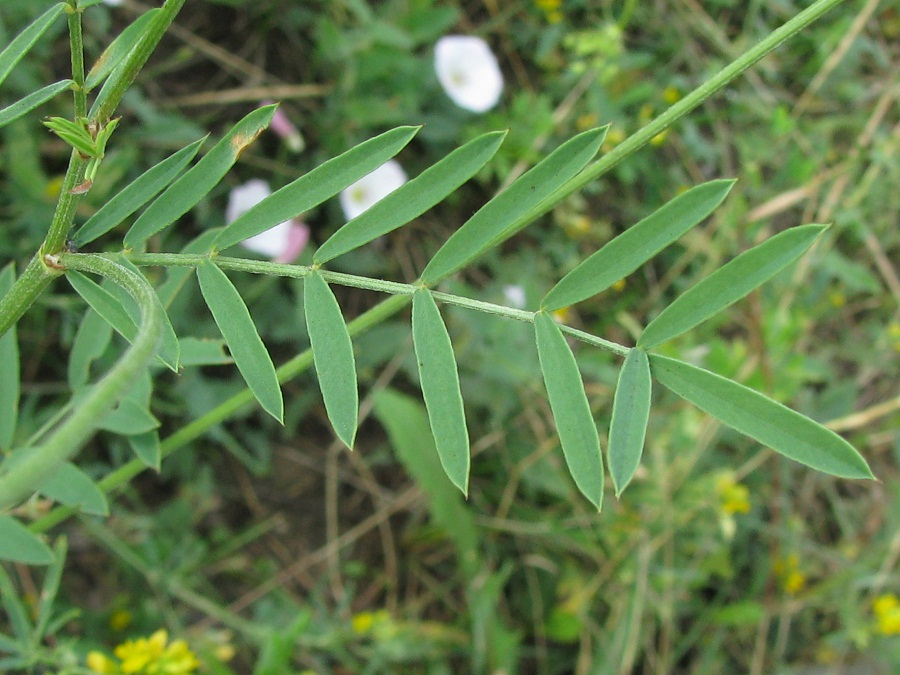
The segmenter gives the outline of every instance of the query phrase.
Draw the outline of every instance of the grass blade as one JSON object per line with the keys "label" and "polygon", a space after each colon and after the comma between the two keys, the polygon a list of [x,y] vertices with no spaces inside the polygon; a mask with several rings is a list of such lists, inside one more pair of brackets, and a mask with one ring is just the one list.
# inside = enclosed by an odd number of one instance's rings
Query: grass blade
{"label": "grass blade", "polygon": [[412,329],[421,385],[431,428],[443,469],[454,484],[467,496],[470,465],[470,447],[456,362],[450,337],[433,296],[427,289],[420,289],[413,295]]}
{"label": "grass blade", "polygon": [[539,204],[578,173],[596,154],[605,137],[607,127],[584,132],[566,142],[479,210],[448,239],[426,266],[420,279],[427,287],[460,269],[484,252],[512,235],[528,222],[525,217],[531,209]]}
{"label": "grass blade", "polygon": [[125,236],[124,243],[127,248],[133,248],[177,220],[208,194],[234,164],[244,148],[251,144],[268,125],[277,106],[271,105],[254,110],[235,125],[199,162],[176,181],[144,211]]}
{"label": "grass blade", "polygon": [[563,451],[570,473],[580,491],[599,511],[602,504],[604,482],[601,452],[599,438],[575,358],[556,322],[545,311],[535,314],[534,326],[540,363],[546,389]]}
{"label": "grass blade", "polygon": [[88,72],[85,79],[85,89],[89,92],[104,80],[135,47],[143,35],[149,23],[161,11],[158,7],[144,13],[122,31],[106,48]]}
{"label": "grass blade", "polygon": [[222,250],[294,217],[322,203],[359,179],[367,175],[398,153],[413,138],[420,128],[406,126],[396,128],[362,143],[335,158],[330,160],[277,191],[230,223],[219,235],[214,245],[217,250]]}
{"label": "grass blade", "polygon": [[21,58],[25,55],[49,27],[53,21],[64,9],[64,3],[58,2],[52,6],[14,38],[10,43],[0,54],[0,85],[2,83]]}
{"label": "grass blade", "polygon": [[[16,334],[16,328],[13,324],[4,335],[0,336],[0,450],[10,450],[12,446],[18,419],[18,411],[20,392],[20,368],[18,342]],[[11,289],[15,280],[15,263],[9,263],[0,273],[0,298],[4,297]]]}
{"label": "grass blade", "polygon": [[609,468],[617,498],[632,479],[641,459],[651,404],[651,378],[649,362],[646,352],[638,348],[632,348],[629,353],[620,372],[615,394],[609,435],[608,458]]}
{"label": "grass blade", "polygon": [[89,243],[111,230],[139,209],[168,185],[194,157],[205,140],[204,137],[183,148],[152,167],[133,181],[107,202],[77,231],[74,237],[77,247]]}
{"label": "grass blade", "polygon": [[46,86],[14,103],[0,110],[0,128],[38,107],[61,92],[70,88],[73,83],[69,78]]}
{"label": "grass blade", "polygon": [[658,355],[650,355],[652,376],[667,388],[727,425],[769,447],[782,455],[817,470],[842,478],[874,478],[865,459],[843,438],[809,418],[743,385],[708,371],[678,360]]}
{"label": "grass blade", "polygon": [[441,201],[468,180],[493,157],[506,135],[504,131],[485,134],[458,148],[416,177],[382,199],[338,230],[315,252],[314,262],[324,263],[390,232],[414,219]]}
{"label": "grass blade", "polygon": [[277,420],[283,423],[283,398],[273,362],[260,337],[244,302],[237,290],[222,271],[209,260],[197,267],[197,274],[202,294],[226,342],[240,372],[254,396],[263,408]]}
{"label": "grass blade", "polygon": [[332,291],[320,273],[314,272],[304,278],[304,310],[315,366],[327,413],[338,437],[348,448],[353,449],[358,421],[358,398],[357,377],[352,343],[338,303]]}
{"label": "grass blade", "polygon": [[724,199],[734,184],[735,180],[715,180],[695,187],[671,200],[656,211],[613,239],[567,274],[548,292],[541,304],[542,309],[551,311],[577,303],[599,293],[632,272],[676,240],[710,214]]}
{"label": "grass blade", "polygon": [[637,342],[638,346],[648,349],[689,330],[716,313],[732,304],[768,280],[807,250],[828,226],[821,225],[804,225],[787,230],[744,252],[717,270],[680,296],[647,325]]}
{"label": "grass blade", "polygon": [[63,462],[52,475],[41,481],[36,491],[57,502],[77,509],[82,512],[93,515],[105,516],[109,515],[108,503],[105,494],[89,476],[73,464],[69,462]]}
{"label": "grass blade", "polygon": [[[0,560],[6,560],[35,565],[47,565],[53,561],[52,551],[38,536],[30,532],[26,527],[10,516],[0,514]],[[7,598],[7,593],[3,592],[3,597]],[[18,596],[14,592],[12,597]]]}

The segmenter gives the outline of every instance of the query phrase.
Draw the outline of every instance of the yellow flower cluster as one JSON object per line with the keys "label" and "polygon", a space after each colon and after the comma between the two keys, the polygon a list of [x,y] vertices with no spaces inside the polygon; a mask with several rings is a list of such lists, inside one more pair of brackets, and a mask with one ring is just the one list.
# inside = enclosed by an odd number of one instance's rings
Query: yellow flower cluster
{"label": "yellow flower cluster", "polygon": [[806,575],[800,570],[799,557],[795,552],[782,559],[777,559],[773,565],[773,571],[780,580],[782,588],[788,595],[796,595],[805,588],[807,580]]}
{"label": "yellow flower cluster", "polygon": [[877,631],[881,634],[889,636],[894,635],[900,635],[900,599],[894,594],[885,594],[876,598],[873,602],[873,610],[875,615],[877,627]]}
{"label": "yellow flower cluster", "polygon": [[130,640],[117,646],[114,651],[117,661],[99,652],[89,652],[87,659],[87,667],[101,675],[191,675],[200,665],[184,640],[176,640],[169,644],[167,631],[162,628],[149,637]]}
{"label": "yellow flower cluster", "polygon": [[560,9],[563,0],[534,0],[538,8],[542,10],[549,23],[558,23],[563,20],[563,15]]}
{"label": "yellow flower cluster", "polygon": [[750,513],[751,505],[749,498],[749,490],[745,485],[738,483],[730,473],[725,473],[717,478],[716,485],[716,491],[720,499],[720,508],[724,513],[729,515],[737,513]]}

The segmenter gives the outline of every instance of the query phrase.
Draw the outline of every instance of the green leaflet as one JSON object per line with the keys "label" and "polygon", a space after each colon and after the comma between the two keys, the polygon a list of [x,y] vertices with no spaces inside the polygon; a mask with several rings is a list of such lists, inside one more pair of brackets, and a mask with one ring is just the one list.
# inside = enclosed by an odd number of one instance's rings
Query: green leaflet
{"label": "green leaflet", "polygon": [[51,7],[15,37],[12,41],[0,54],[0,85],[4,81],[16,64],[30,49],[49,27],[55,18],[62,12],[64,7],[64,3],[56,3]]}
{"label": "green leaflet", "polygon": [[396,128],[362,143],[321,165],[277,191],[230,223],[219,235],[214,244],[216,250],[222,250],[294,217],[318,205],[377,168],[400,151],[413,138],[420,128],[405,126]]}
{"label": "green leaflet", "polygon": [[[18,408],[20,392],[20,368],[18,344],[15,325],[12,325],[4,335],[0,336],[0,451],[11,449],[18,420]],[[11,262],[0,271],[0,298],[4,297],[11,289],[15,280],[15,263]]]}
{"label": "green leaflet", "polygon": [[823,472],[843,478],[874,478],[865,459],[844,439],[811,419],[741,384],[678,360],[658,355],[650,355],[652,376],[673,392],[724,423],[791,459]]}
{"label": "green leaflet", "polygon": [[542,308],[551,311],[577,303],[599,293],[632,272],[705,218],[723,201],[734,184],[735,180],[715,180],[697,186],[678,196],[606,244],[563,277],[547,294],[541,304]]}
{"label": "green leaflet", "polygon": [[208,194],[234,164],[242,151],[267,127],[277,106],[271,105],[254,110],[240,121],[194,166],[167,188],[140,216],[124,238],[125,248],[133,248],[177,220]]}
{"label": "green leaflet", "polygon": [[106,48],[88,72],[85,79],[85,89],[89,92],[104,80],[134,48],[142,37],[151,20],[160,12],[160,8],[153,8],[141,15],[121,32]]}
{"label": "green leaflet", "polygon": [[804,225],[787,230],[744,252],[717,270],[680,296],[647,325],[637,342],[638,346],[649,349],[667,340],[682,334],[749,293],[796,259],[809,248],[827,227],[823,225]]}
{"label": "green leaflet", "polygon": [[98,428],[122,435],[131,435],[147,433],[159,427],[161,423],[148,411],[147,406],[126,398],[122,400],[118,406],[100,421]]}
{"label": "green leaflet", "polygon": [[452,152],[444,158],[378,202],[335,232],[315,253],[314,262],[321,264],[363,245],[398,228],[414,219],[441,201],[468,180],[491,159],[506,137],[506,131],[484,134]]}
{"label": "green leaflet", "polygon": [[545,312],[538,312],[534,318],[534,326],[541,369],[557,430],[569,470],[578,488],[587,499],[600,510],[603,496],[603,469],[599,438],[575,358],[560,329],[551,316]]}
{"label": "green leaflet", "polygon": [[127,440],[136,456],[147,466],[159,472],[161,465],[161,449],[159,435],[157,431],[150,431],[145,433],[127,435]]}
{"label": "green leaflet", "polygon": [[49,476],[41,481],[36,490],[48,498],[65,505],[75,508],[84,513],[103,516],[109,515],[108,503],[105,494],[87,474],[70,462],[64,462]]}
{"label": "green leaflet", "polygon": [[[53,562],[53,556],[49,547],[36,535],[31,532],[11,516],[0,515],[0,560],[6,560],[28,564],[45,565]],[[6,597],[6,592],[2,595]]]}
{"label": "green leaflet", "polygon": [[202,138],[171,155],[145,172],[108,201],[77,230],[74,238],[77,246],[89,243],[111,230],[139,209],[170,183],[194,157],[205,140]]}
{"label": "green leaflet", "polygon": [[0,127],[4,126],[41,105],[61,92],[70,88],[73,83],[72,79],[66,79],[44,87],[12,104],[0,110]]}
{"label": "green leaflet", "polygon": [[78,390],[89,382],[90,375],[90,368],[92,363],[103,355],[111,340],[113,330],[111,324],[105,320],[93,309],[89,309],[84,315],[77,331],[70,354],[68,364],[68,382],[72,390]]}
{"label": "green leaflet", "polygon": [[358,422],[358,401],[357,378],[352,343],[337,300],[321,274],[317,270],[304,278],[304,310],[315,366],[327,413],[338,437],[349,449],[353,448]]}
{"label": "green leaflet", "polygon": [[217,365],[224,365],[233,363],[231,357],[226,354],[224,348],[224,341],[220,340],[205,339],[190,337],[179,339],[181,354],[181,363],[182,367]]}
{"label": "green leaflet", "polygon": [[412,329],[421,385],[431,427],[443,469],[451,480],[463,493],[467,495],[470,464],[470,447],[456,362],[450,337],[433,296],[427,289],[418,289],[413,296]]}
{"label": "green leaflet", "polygon": [[481,561],[478,527],[472,514],[442,468],[436,449],[432,444],[427,415],[420,401],[390,389],[383,389],[374,394],[373,412],[387,432],[392,446],[402,464],[428,497],[430,515],[435,523],[444,530],[455,546],[460,567],[467,578],[472,579],[484,571]]}
{"label": "green leaflet", "polygon": [[213,263],[207,260],[196,268],[202,294],[227,344],[237,366],[252,393],[263,408],[276,419],[283,424],[283,398],[273,362],[258,333],[248,310],[239,293],[224,273]]}
{"label": "green leaflet", "polygon": [[609,468],[617,496],[619,496],[632,479],[641,459],[651,402],[651,378],[649,361],[646,352],[638,348],[632,348],[629,353],[620,372],[615,393],[609,436],[608,455]]}
{"label": "green leaflet", "polygon": [[538,205],[578,173],[596,154],[605,137],[607,127],[584,132],[566,142],[479,210],[448,239],[426,266],[421,278],[423,284],[430,286],[463,267],[479,255],[511,236],[528,222],[525,218],[530,210]]}

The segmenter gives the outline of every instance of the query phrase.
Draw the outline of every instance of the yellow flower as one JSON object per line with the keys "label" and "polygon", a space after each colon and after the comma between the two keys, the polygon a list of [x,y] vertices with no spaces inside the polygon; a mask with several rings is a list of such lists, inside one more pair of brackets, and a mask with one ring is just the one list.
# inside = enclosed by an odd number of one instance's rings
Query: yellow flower
{"label": "yellow flower", "polygon": [[663,91],[662,96],[663,100],[667,103],[671,105],[679,101],[682,97],[681,93],[677,88],[673,86],[669,86]]}
{"label": "yellow flower", "polygon": [[119,632],[128,627],[132,622],[132,614],[126,609],[121,609],[116,611],[110,616],[109,623],[110,626],[114,631]]}
{"label": "yellow flower", "polygon": [[90,651],[86,659],[86,664],[89,669],[101,675],[114,675],[118,672],[118,668],[115,662],[101,652]]}
{"label": "yellow flower", "polygon": [[114,653],[121,661],[119,668],[124,675],[187,675],[194,672],[199,665],[198,661],[184,640],[177,640],[168,645],[168,635],[166,630],[160,629],[148,638],[141,638],[123,643],[115,648]]}
{"label": "yellow flower", "polygon": [[884,635],[900,635],[900,600],[895,594],[885,594],[876,598],[873,602],[873,608],[876,618],[878,632]]}
{"label": "yellow flower", "polygon": [[720,499],[720,508],[725,514],[744,513],[749,513],[751,506],[749,498],[749,489],[744,485],[738,483],[730,473],[724,473],[718,477],[716,484],[716,491]]}
{"label": "yellow flower", "polygon": [[560,9],[563,0],[535,0],[535,4],[544,12],[545,16],[550,23],[558,23],[563,19],[563,15]]}
{"label": "yellow flower", "polygon": [[567,306],[553,311],[552,310],[551,315],[556,322],[562,324],[566,324],[570,317],[572,313],[571,308]]}
{"label": "yellow flower", "polygon": [[782,559],[776,559],[773,565],[773,570],[780,580],[782,588],[788,595],[796,595],[805,588],[807,579],[805,575],[799,568],[799,558],[797,554],[793,553]]}

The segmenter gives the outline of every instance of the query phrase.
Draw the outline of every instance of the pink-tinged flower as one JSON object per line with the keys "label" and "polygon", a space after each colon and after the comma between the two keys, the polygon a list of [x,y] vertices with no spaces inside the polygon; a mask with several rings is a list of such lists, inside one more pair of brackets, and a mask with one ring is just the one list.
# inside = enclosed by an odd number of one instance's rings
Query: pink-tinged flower
{"label": "pink-tinged flower", "polygon": [[485,41],[479,37],[452,35],[439,39],[435,47],[435,65],[438,78],[447,95],[459,106],[473,112],[482,113],[494,107],[499,100],[503,87],[503,78],[496,58]]}
{"label": "pink-tinged flower", "polygon": [[[310,234],[308,226],[296,219],[280,223],[263,232],[243,241],[241,245],[248,249],[272,258],[274,262],[287,263],[293,262],[300,254],[308,243]],[[226,222],[230,223],[271,194],[271,189],[266,181],[259,179],[253,179],[231,190],[226,211]]]}
{"label": "pink-tinged flower", "polygon": [[342,191],[339,196],[339,200],[346,217],[350,220],[358,216],[389,194],[407,182],[407,176],[399,163],[394,160],[389,160],[382,165]]}
{"label": "pink-tinged flower", "polygon": [[[292,152],[299,153],[305,149],[305,141],[302,135],[284,111],[281,105],[276,110],[271,120],[269,128],[278,136],[285,141],[285,143]],[[263,101],[261,105],[266,106],[274,104],[274,101]]]}

